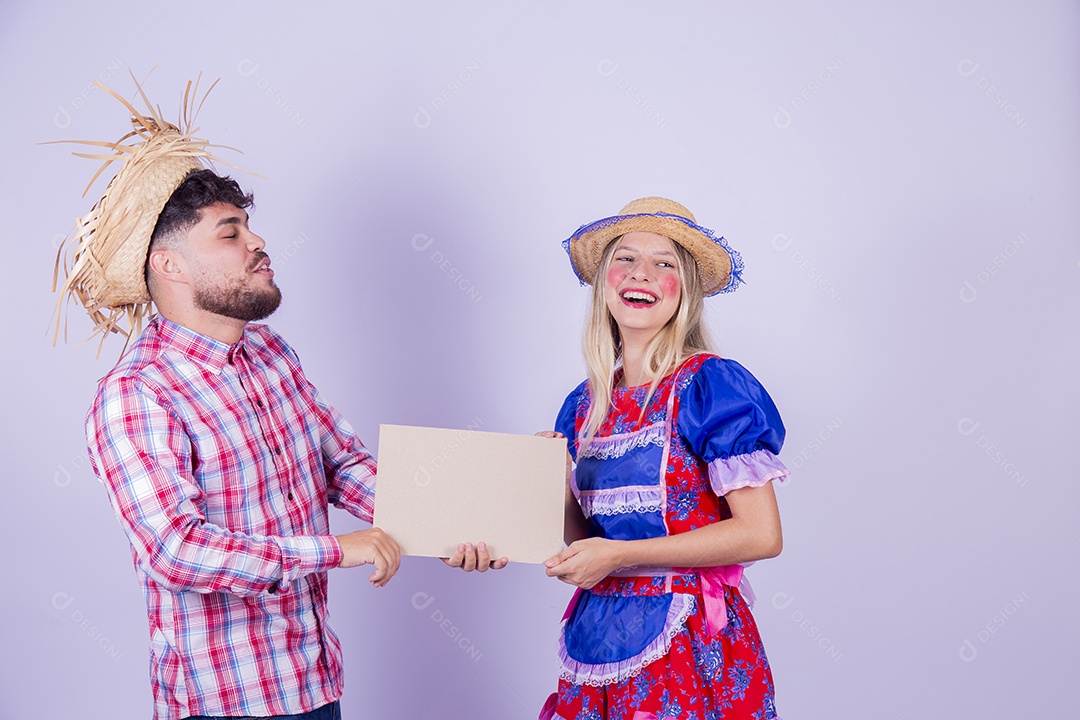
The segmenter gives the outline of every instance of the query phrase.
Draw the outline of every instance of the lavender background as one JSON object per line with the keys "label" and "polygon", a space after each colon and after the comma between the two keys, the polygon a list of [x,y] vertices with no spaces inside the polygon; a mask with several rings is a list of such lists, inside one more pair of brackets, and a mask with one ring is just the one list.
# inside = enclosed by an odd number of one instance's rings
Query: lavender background
{"label": "lavender background", "polygon": [[[528,433],[549,427],[564,395],[583,377],[579,340],[585,297],[558,243],[577,227],[650,193],[674,197],[731,241],[747,261],[746,287],[708,302],[709,320],[723,352],[747,365],[776,397],[790,430],[783,458],[796,472],[779,494],[787,541],[783,555],[750,570],[759,598],[756,614],[774,669],[780,711],[792,718],[1064,717],[1076,713],[1072,689],[1080,659],[1080,566],[1077,475],[1080,140],[1080,9],[1075,2],[678,3],[124,3],[106,0],[92,4],[0,3],[0,87],[6,108],[0,138],[0,214],[3,218],[3,469],[0,717],[148,717],[147,629],[127,544],[85,459],[82,417],[120,344],[51,347],[46,332],[54,299],[48,288],[56,244],[92,202],[79,197],[95,166],[44,140],[116,138],[126,122],[119,104],[90,85],[95,78],[130,96],[129,69],[144,77],[151,97],[173,116],[183,82],[199,73],[222,80],[199,116],[204,137],[245,150],[241,163],[267,178],[239,177],[258,197],[252,226],[265,237],[287,301],[272,322],[298,349],[310,376],[375,449],[379,422]],[[532,718],[556,684],[555,631],[570,590],[527,564],[483,576],[464,576],[427,559],[408,559],[389,587],[373,592],[361,570],[332,573],[332,613],[346,652],[345,718]],[[71,336],[80,338],[89,324],[72,312]],[[336,531],[361,526],[337,511]]]}

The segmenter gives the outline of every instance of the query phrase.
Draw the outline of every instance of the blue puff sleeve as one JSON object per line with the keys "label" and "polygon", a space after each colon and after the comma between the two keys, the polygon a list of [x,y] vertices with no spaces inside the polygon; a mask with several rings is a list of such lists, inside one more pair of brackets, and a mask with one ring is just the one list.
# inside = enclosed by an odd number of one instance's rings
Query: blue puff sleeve
{"label": "blue puff sleeve", "polygon": [[783,445],[785,430],[778,410],[766,391],[751,373],[733,360],[711,358],[702,364],[684,392],[680,402],[676,429],[693,452],[708,464],[710,483],[718,496],[743,487],[758,487],[774,479],[783,480],[790,472],[776,456]]}
{"label": "blue puff sleeve", "polygon": [[572,391],[565,400],[559,412],[555,423],[554,430],[566,436],[568,449],[575,462],[577,461],[576,432],[576,414],[587,386],[587,380]]}

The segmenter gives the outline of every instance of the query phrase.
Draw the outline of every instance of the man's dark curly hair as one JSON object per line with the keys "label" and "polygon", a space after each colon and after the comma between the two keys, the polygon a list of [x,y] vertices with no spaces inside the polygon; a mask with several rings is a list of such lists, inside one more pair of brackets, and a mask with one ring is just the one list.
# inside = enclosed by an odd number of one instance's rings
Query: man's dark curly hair
{"label": "man's dark curly hair", "polygon": [[159,216],[151,237],[151,248],[164,242],[179,232],[186,231],[198,223],[201,218],[201,209],[217,203],[231,204],[244,210],[254,205],[253,194],[244,194],[238,183],[230,178],[221,176],[208,169],[191,171],[184,179],[169,198]]}

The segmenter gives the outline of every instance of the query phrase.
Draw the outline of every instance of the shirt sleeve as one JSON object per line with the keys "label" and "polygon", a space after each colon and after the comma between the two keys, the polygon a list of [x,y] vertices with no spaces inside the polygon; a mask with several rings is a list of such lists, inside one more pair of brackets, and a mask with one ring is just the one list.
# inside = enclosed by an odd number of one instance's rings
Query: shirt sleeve
{"label": "shirt sleeve", "polygon": [[318,413],[324,468],[327,480],[329,501],[369,524],[373,521],[376,476],[377,466],[375,460],[360,440],[351,426],[337,410],[324,401],[318,391],[311,385]]}
{"label": "shirt sleeve", "polygon": [[116,377],[103,384],[87,418],[88,451],[94,471],[106,487],[113,509],[133,548],[137,563],[153,580],[171,592],[195,591],[205,593],[225,591],[240,595],[287,591],[294,580],[311,573],[339,566],[342,555],[336,539],[331,535],[267,536],[239,533],[208,523],[202,511],[203,492],[192,476],[192,446],[178,417],[171,412],[153,389],[137,378]]}
{"label": "shirt sleeve", "polygon": [[294,349],[268,327],[264,325],[261,330],[275,345],[286,361],[294,380],[315,414],[319,432],[324,474],[326,479],[329,502],[367,523],[373,522],[377,465],[373,457],[360,440],[349,422],[330,404],[324,399],[318,389],[307,379],[298,356]]}
{"label": "shirt sleeve", "polygon": [[677,430],[693,451],[708,464],[710,483],[718,496],[745,487],[757,487],[774,480],[784,480],[790,473],[777,456],[783,445],[785,430],[780,414],[770,396],[753,375],[735,361],[713,357],[703,363],[683,394],[678,412]]}

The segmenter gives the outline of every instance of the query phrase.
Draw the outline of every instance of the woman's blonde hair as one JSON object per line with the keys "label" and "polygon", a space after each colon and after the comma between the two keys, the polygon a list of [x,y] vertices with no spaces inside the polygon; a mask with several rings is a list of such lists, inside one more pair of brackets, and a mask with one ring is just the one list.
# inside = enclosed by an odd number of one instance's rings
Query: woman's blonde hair
{"label": "woman's blonde hair", "polygon": [[[642,415],[660,381],[687,358],[695,354],[713,351],[703,319],[703,290],[696,263],[691,253],[676,242],[672,241],[677,256],[681,290],[678,307],[670,320],[645,347],[644,369],[650,384],[647,396],[642,406]],[[611,407],[614,376],[622,351],[619,329],[607,306],[604,293],[605,278],[622,236],[612,239],[605,248],[593,281],[590,307],[583,334],[583,349],[591,401],[580,448],[585,448],[602,425]]]}

